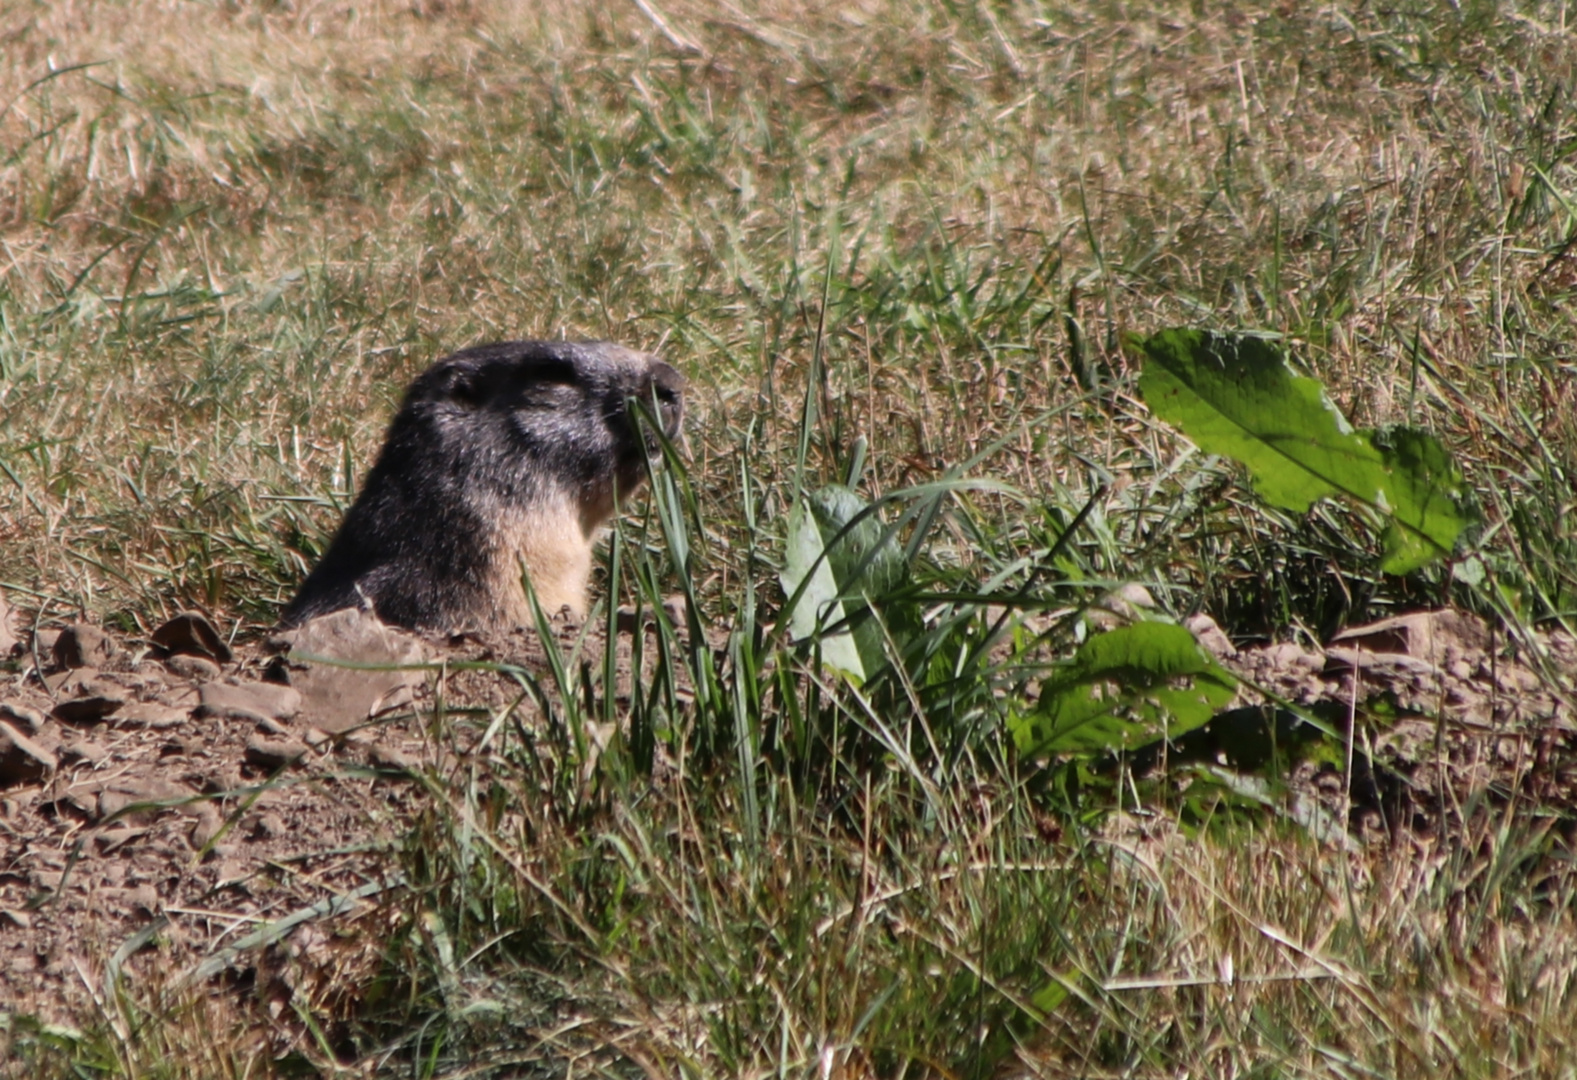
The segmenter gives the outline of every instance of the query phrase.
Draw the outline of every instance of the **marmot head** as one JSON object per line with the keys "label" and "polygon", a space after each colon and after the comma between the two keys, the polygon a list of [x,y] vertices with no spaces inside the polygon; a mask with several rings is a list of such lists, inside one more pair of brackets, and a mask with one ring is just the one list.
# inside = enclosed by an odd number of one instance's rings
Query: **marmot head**
{"label": "marmot head", "polygon": [[572,497],[588,534],[613,514],[617,495],[634,492],[644,480],[648,459],[658,451],[658,433],[636,419],[636,400],[669,438],[678,437],[682,420],[684,378],[671,366],[652,356],[609,343],[514,342],[473,347],[441,360],[413,382],[389,434],[390,446],[412,437],[421,440],[428,455],[453,464],[466,463],[474,481],[512,499],[541,497],[554,488]]}
{"label": "marmot head", "polygon": [[411,383],[381,452],[328,551],[283,614],[286,627],[343,607],[370,607],[385,621],[417,629],[445,630],[465,626],[503,628],[530,622],[531,610],[521,583],[522,567],[544,609],[584,611],[594,537],[616,510],[617,498],[638,489],[661,438],[640,412],[673,438],[680,432],[684,379],[674,368],[654,357],[613,344],[524,341],[477,346],[440,360]]}

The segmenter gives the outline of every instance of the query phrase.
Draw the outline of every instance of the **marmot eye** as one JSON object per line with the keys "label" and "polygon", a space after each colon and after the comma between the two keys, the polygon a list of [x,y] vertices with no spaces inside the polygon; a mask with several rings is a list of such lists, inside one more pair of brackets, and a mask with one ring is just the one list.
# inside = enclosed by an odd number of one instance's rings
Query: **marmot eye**
{"label": "marmot eye", "polygon": [[575,364],[571,361],[554,358],[540,360],[520,369],[520,377],[530,384],[561,385],[577,385],[580,380]]}

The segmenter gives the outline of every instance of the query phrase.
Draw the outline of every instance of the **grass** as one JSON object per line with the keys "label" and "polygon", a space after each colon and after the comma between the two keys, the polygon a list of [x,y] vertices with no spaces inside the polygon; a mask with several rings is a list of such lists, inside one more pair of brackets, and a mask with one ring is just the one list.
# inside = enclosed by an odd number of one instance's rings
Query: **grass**
{"label": "grass", "polygon": [[[629,746],[584,777],[572,738],[545,748],[509,742],[495,792],[443,777],[404,854],[412,884],[383,959],[278,1019],[256,1006],[133,989],[123,1009],[72,1034],[13,1027],[13,1051],[41,1075],[244,1076],[309,1072],[529,1075],[1572,1075],[1575,924],[1564,807],[1486,806],[1465,831],[1353,855],[1237,817],[1197,831],[1173,803],[1069,806],[1018,773],[1000,733],[1022,678],[957,645],[979,631],[978,605],[956,600],[955,678],[865,696],[822,675],[774,639],[784,523],[800,487],[851,476],[874,499],[966,469],[1006,490],[959,490],[937,502],[917,571],[926,588],[1062,613],[1139,580],[1174,614],[1210,611],[1239,639],[1313,635],[1411,606],[1452,602],[1517,626],[1570,624],[1577,607],[1577,416],[1574,54],[1563,4],[1341,7],[919,2],[717,5],[688,0],[587,11],[569,3],[243,4],[134,0],[120,5],[15,6],[0,13],[8,58],[0,91],[0,579],[13,605],[44,621],[85,616],[134,632],[195,606],[244,639],[264,630],[327,540],[407,379],[441,353],[485,338],[587,336],[658,348],[691,378],[690,459],[620,529],[601,584],[623,600],[686,591],[694,624],[731,636],[721,658],[671,642],[647,670],[687,668],[698,703],[686,714],[657,698],[628,716]],[[1356,425],[1419,424],[1462,461],[1482,510],[1483,582],[1379,575],[1373,523],[1334,506],[1297,520],[1268,511],[1138,404],[1121,334],[1179,324],[1279,332]],[[659,742],[681,763],[684,782],[649,784],[643,772]]]}

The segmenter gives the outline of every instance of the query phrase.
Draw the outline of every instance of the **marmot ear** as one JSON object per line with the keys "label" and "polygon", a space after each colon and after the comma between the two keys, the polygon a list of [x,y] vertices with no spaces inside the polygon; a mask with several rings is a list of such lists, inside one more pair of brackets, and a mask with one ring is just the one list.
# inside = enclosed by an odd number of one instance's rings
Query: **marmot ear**
{"label": "marmot ear", "polygon": [[482,375],[476,366],[466,363],[460,362],[448,365],[441,371],[437,389],[440,396],[469,407],[474,407],[481,404],[485,397]]}

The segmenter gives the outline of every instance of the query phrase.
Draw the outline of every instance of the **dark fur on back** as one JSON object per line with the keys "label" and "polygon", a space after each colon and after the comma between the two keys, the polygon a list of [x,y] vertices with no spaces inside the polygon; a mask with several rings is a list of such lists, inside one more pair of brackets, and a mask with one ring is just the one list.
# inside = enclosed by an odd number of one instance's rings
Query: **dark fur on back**
{"label": "dark fur on back", "polygon": [[676,436],[681,423],[683,378],[669,364],[610,343],[524,342],[485,345],[463,350],[436,363],[412,383],[389,430],[383,449],[328,551],[283,614],[284,627],[340,608],[369,607],[385,622],[418,629],[494,628],[523,620],[519,564],[524,562],[539,596],[571,588],[576,573],[583,593],[595,534],[615,511],[616,497],[638,489],[656,447],[655,433],[640,436],[627,403],[633,397],[655,407],[665,433]]}

